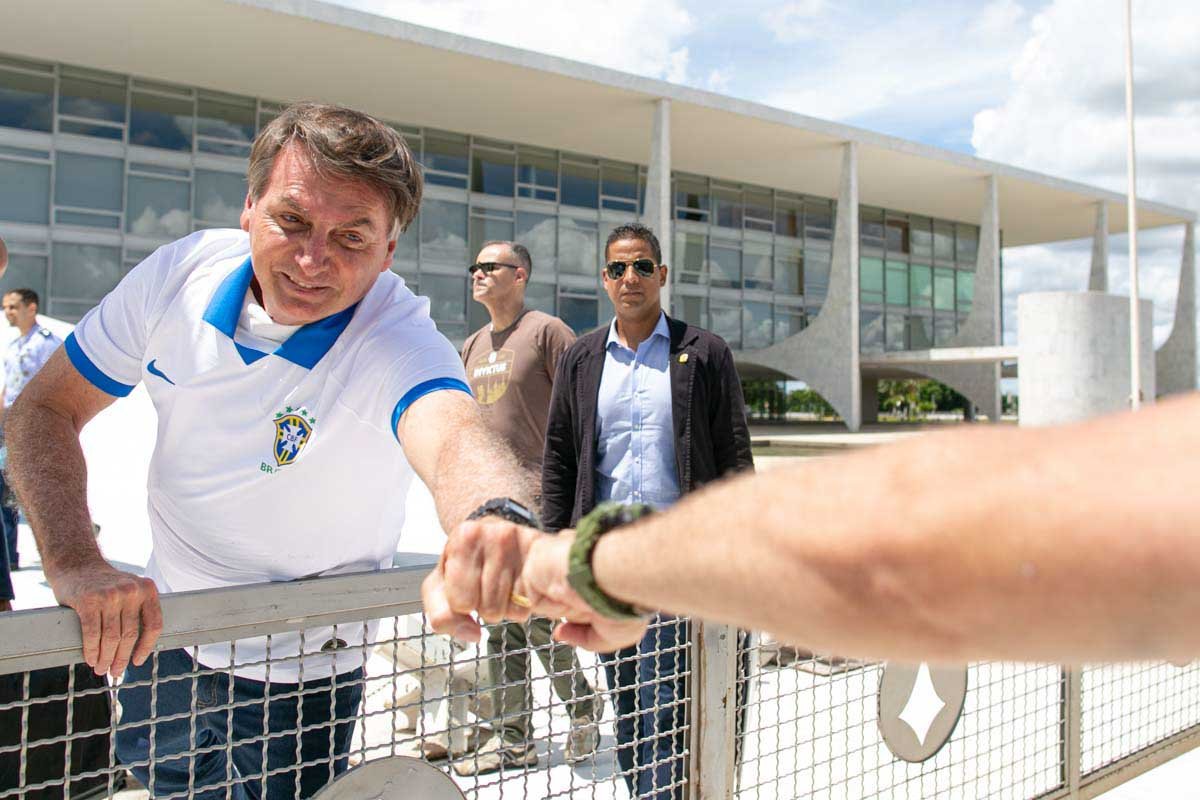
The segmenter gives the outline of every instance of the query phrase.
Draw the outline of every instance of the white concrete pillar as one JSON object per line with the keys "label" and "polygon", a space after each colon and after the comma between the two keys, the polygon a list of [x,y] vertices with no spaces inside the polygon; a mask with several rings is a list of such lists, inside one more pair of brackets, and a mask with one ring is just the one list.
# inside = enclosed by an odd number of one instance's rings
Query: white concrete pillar
{"label": "white concrete pillar", "polygon": [[1101,201],[1096,204],[1096,217],[1093,241],[1092,256],[1088,287],[1088,291],[1103,292],[1108,292],[1108,266],[1109,254],[1108,239],[1109,231],[1107,202]]}
{"label": "white concrete pillar", "polygon": [[863,417],[859,340],[859,221],[857,155],[856,143],[848,142],[841,146],[841,179],[837,203],[828,292],[818,315],[804,330],[764,349],[741,354],[739,362],[771,368],[791,377],[805,382],[834,408],[852,432],[860,429]]}
{"label": "white concrete pillar", "polygon": [[1173,327],[1169,337],[1156,354],[1156,375],[1159,396],[1176,393],[1193,391],[1197,384],[1197,352],[1195,262],[1195,225],[1188,223],[1185,228],[1179,283]]}
{"label": "white concrete pillar", "polygon": [[[995,175],[988,175],[984,183],[984,192],[980,221],[979,245],[976,262],[972,310],[949,345],[953,347],[995,346],[1001,344],[1001,287],[1000,260],[1001,250],[998,193],[998,182]],[[921,369],[922,373],[951,387],[961,394],[992,422],[1000,420],[1000,364],[951,364],[947,365],[931,365]]]}
{"label": "white concrete pillar", "polygon": [[[1020,387],[1020,425],[1029,426],[1070,423],[1130,408],[1129,298],[1093,292],[1046,292],[1022,294],[1018,300]],[[1154,384],[1152,302],[1144,299],[1139,304],[1140,327],[1141,379],[1145,398],[1152,403]]]}
{"label": "white concrete pillar", "polygon": [[859,231],[859,189],[857,167],[857,144],[852,141],[844,145],[841,181],[836,212],[834,238],[831,257],[830,296],[835,292],[835,283],[846,282],[838,293],[849,299],[847,334],[849,338],[848,374],[845,378],[849,395],[846,399],[844,409],[837,406],[849,430],[858,431],[862,423],[860,350]]}
{"label": "white concrete pillar", "polygon": [[[659,98],[655,105],[649,163],[647,174],[646,198],[642,222],[653,230],[660,242],[663,262],[673,269],[673,243],[671,174],[670,99]],[[670,314],[670,282],[661,293],[662,307]]]}

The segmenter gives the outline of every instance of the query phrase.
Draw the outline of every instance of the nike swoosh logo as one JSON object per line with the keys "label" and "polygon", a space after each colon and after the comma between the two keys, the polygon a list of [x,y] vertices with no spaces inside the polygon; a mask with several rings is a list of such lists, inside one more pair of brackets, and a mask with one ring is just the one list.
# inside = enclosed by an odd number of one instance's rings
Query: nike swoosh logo
{"label": "nike swoosh logo", "polygon": [[151,374],[161,378],[171,385],[175,385],[175,383],[164,373],[156,367],[156,358],[147,364],[147,371]]}

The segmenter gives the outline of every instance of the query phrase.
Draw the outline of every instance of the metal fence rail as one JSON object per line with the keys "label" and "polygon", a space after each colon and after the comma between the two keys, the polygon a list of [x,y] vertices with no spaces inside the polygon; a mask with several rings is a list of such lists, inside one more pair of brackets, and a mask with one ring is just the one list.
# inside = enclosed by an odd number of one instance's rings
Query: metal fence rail
{"label": "metal fence rail", "polygon": [[[1072,673],[1053,666],[986,663],[938,672],[806,654],[723,626],[660,618],[641,647],[605,660],[551,643],[538,625],[498,628],[479,646],[464,646],[428,632],[420,613],[419,587],[428,563],[381,572],[163,596],[164,632],[154,658],[116,685],[96,680],[82,667],[78,623],[70,610],[45,609],[0,616],[0,800],[64,797],[248,798],[335,797],[345,770],[363,764],[386,767],[405,755],[436,765],[468,798],[754,798],[1086,798],[1194,745],[1200,737],[1200,668],[1158,664],[1093,667]],[[953,685],[966,687],[956,704]]]}

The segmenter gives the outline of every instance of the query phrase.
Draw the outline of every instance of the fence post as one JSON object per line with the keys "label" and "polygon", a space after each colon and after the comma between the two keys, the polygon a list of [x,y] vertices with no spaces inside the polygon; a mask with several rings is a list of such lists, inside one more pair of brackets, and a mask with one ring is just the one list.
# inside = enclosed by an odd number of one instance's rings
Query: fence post
{"label": "fence post", "polygon": [[738,644],[737,629],[731,626],[696,620],[693,624],[693,662],[692,667],[690,791],[691,800],[732,800],[735,787],[736,763],[737,674]]}
{"label": "fence post", "polygon": [[1079,666],[1069,667],[1063,666],[1062,708],[1062,752],[1064,773],[1063,778],[1064,785],[1068,790],[1068,797],[1074,800],[1080,796],[1081,778],[1081,760],[1082,670]]}

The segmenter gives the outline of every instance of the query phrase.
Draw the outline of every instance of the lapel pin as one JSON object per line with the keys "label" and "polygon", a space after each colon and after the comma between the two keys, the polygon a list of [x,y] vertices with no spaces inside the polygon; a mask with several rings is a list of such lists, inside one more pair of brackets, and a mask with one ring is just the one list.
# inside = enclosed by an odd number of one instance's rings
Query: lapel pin
{"label": "lapel pin", "polygon": [[679,363],[684,364],[688,363],[688,353],[684,353],[680,354],[678,359]]}

